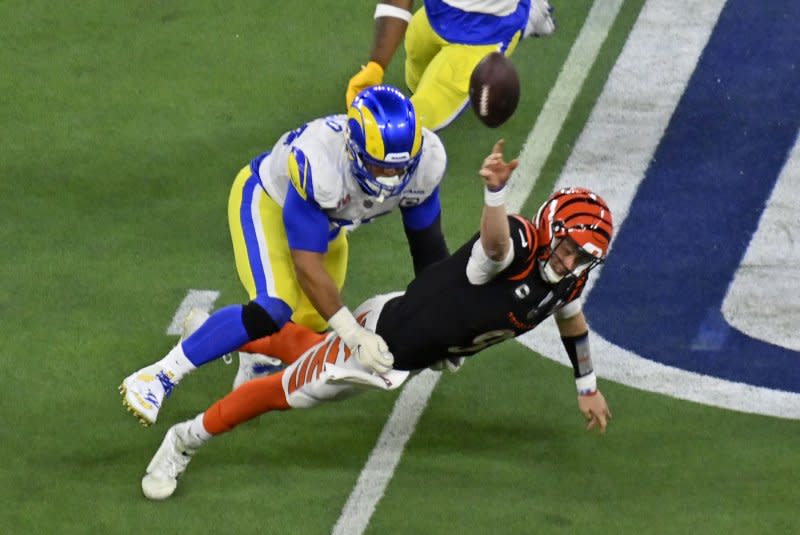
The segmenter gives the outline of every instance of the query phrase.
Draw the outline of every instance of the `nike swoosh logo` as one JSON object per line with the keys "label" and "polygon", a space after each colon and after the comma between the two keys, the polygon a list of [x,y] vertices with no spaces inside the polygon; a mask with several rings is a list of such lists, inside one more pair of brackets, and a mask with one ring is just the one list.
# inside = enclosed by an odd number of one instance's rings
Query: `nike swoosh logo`
{"label": "nike swoosh logo", "polygon": [[518,229],[518,232],[520,236],[521,245],[526,248],[528,247],[528,243],[524,234],[521,229]]}

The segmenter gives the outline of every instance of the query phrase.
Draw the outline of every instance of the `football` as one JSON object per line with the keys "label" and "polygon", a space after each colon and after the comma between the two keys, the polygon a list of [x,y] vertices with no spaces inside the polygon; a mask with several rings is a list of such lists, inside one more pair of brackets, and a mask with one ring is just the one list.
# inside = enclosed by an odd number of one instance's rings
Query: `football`
{"label": "football", "polygon": [[507,121],[513,114],[518,104],[520,95],[520,81],[516,70],[512,62],[500,52],[493,52],[488,55],[476,66],[471,75],[469,89],[469,97],[472,108],[480,120],[488,127],[495,128]]}

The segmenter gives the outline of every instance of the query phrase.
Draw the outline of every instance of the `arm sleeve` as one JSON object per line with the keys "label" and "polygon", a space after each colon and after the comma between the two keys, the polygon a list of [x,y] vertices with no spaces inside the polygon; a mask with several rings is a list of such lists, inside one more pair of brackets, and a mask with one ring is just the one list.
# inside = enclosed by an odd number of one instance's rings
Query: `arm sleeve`
{"label": "arm sleeve", "polygon": [[409,207],[400,207],[404,226],[408,229],[416,231],[425,229],[431,226],[441,215],[441,205],[439,191],[438,185],[432,193],[419,204]]}
{"label": "arm sleeve", "polygon": [[431,194],[420,204],[410,207],[401,207],[402,218],[413,262],[415,274],[419,274],[424,268],[447,257],[449,253],[441,228],[441,205],[438,185]]}
{"label": "arm sleeve", "polygon": [[415,276],[417,275],[428,266],[449,256],[449,252],[441,229],[441,221],[438,215],[429,226],[419,230],[414,230],[408,226],[404,226],[414,267]]}
{"label": "arm sleeve", "polygon": [[290,182],[283,210],[283,220],[290,249],[304,250],[322,253],[326,252],[328,247],[328,229],[329,225],[328,218],[316,202],[309,198],[303,198],[296,190],[294,184]]}
{"label": "arm sleeve", "polygon": [[577,336],[562,336],[561,339],[573,368],[574,376],[577,379],[581,377],[587,376],[593,373],[593,366],[590,354],[589,343],[589,331]]}
{"label": "arm sleeve", "polygon": [[467,277],[470,283],[474,285],[481,285],[487,283],[497,274],[509,266],[514,258],[514,247],[513,240],[509,239],[511,243],[505,258],[498,261],[492,260],[486,253],[479,238],[473,245],[471,254],[467,264],[466,271]]}

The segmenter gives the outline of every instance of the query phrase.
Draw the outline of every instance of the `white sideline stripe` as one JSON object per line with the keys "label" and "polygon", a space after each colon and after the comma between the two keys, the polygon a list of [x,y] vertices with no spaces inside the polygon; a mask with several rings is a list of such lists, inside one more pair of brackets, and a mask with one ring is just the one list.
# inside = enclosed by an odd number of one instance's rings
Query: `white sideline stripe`
{"label": "white sideline stripe", "polygon": [[519,168],[509,185],[507,205],[509,212],[518,213],[530,194],[535,183],[574,102],[603,44],[624,0],[605,0],[594,3],[585,23],[566,60],[563,68],[550,92],[531,132],[528,136],[519,156],[520,163]]}
{"label": "white sideline stripe", "polygon": [[[624,0],[605,0],[594,4],[546,102],[533,129],[529,135],[520,156],[522,165],[528,165],[531,177],[527,186],[518,184],[516,188],[510,188],[507,203],[510,211],[517,211],[526,199],[539,172],[554,143],[568,112],[610,29]],[[344,507],[332,533],[336,535],[362,535],[398,464],[405,444],[413,433],[416,425],[439,378],[440,373],[426,371],[413,378],[403,389],[373,451]]]}
{"label": "white sideline stripe", "polygon": [[[724,5],[724,0],[650,0],[645,5],[574,149],[557,184],[561,186],[577,183],[601,193],[614,211],[615,227],[621,227],[637,189]],[[599,376],[640,389],[722,408],[789,419],[800,419],[800,394],[775,390],[726,381],[653,362],[624,349],[593,333],[592,338],[593,356]],[[519,340],[544,356],[568,366],[558,334],[549,328],[520,336]],[[590,278],[585,291],[587,296],[598,276]]]}
{"label": "white sideline stripe", "polygon": [[365,466],[361,472],[356,485],[348,499],[338,520],[332,531],[332,535],[351,535],[363,533],[396,468],[406,443],[410,437],[442,373],[426,370],[411,378],[404,387],[394,406],[393,410]]}
{"label": "white sideline stripe", "polygon": [[219,291],[207,290],[198,290],[190,289],[178,308],[166,332],[167,335],[181,335],[185,319],[191,310],[195,308],[209,312],[220,295]]}

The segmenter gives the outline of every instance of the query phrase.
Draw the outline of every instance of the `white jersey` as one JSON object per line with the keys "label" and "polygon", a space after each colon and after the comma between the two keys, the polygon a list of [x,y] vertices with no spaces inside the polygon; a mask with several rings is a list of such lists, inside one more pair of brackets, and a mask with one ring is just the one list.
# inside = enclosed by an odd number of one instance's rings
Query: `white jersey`
{"label": "white jersey", "polygon": [[263,187],[269,196],[282,206],[285,202],[290,180],[289,163],[293,153],[302,155],[298,164],[304,166],[303,174],[306,178],[303,184],[295,184],[295,189],[303,189],[305,194],[319,205],[330,221],[330,228],[344,227],[350,230],[398,207],[411,207],[419,204],[432,194],[443,178],[446,167],[446,153],[440,138],[433,132],[423,128],[422,154],[417,168],[408,184],[400,194],[385,198],[381,203],[373,196],[362,190],[352,173],[346,142],[346,115],[340,114],[317,119],[281,136],[268,156],[264,157],[258,165],[257,173]]}
{"label": "white jersey", "polygon": [[499,16],[505,16],[514,12],[519,4],[519,0],[441,0],[446,4],[452,7],[468,12],[488,14]]}

